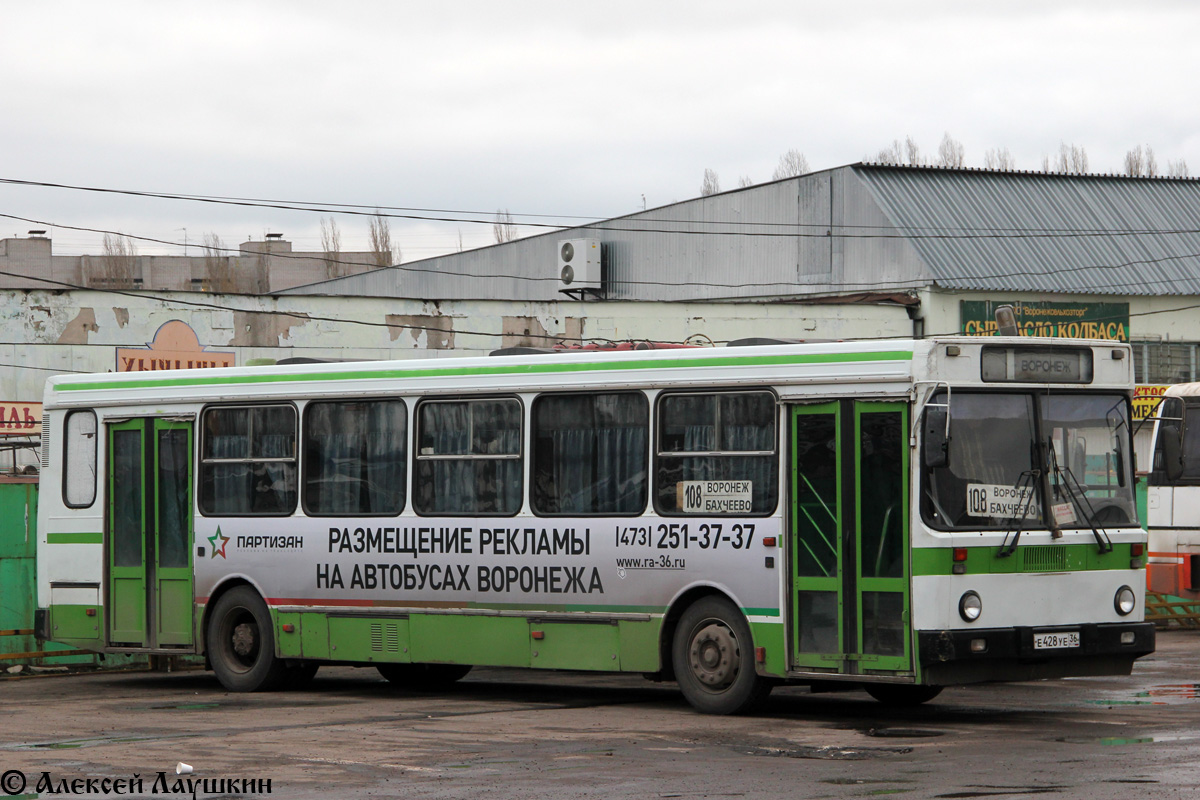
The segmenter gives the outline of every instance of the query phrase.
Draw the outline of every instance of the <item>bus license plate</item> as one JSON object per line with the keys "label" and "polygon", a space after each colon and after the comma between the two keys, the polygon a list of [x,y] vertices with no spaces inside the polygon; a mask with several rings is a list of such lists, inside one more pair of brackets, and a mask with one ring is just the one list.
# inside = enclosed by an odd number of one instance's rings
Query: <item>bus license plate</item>
{"label": "bus license plate", "polygon": [[1076,648],[1080,647],[1080,636],[1078,631],[1071,631],[1067,632],[1039,633],[1033,634],[1034,650]]}

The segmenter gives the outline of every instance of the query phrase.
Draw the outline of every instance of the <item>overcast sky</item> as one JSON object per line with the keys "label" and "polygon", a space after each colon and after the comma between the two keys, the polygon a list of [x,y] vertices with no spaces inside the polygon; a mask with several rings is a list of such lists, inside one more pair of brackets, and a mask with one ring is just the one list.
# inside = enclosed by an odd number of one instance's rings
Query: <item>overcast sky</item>
{"label": "overcast sky", "polygon": [[[110,3],[6,3],[3,23],[0,178],[169,193],[461,211],[478,220],[506,207],[518,220],[553,221],[537,215],[614,216],[699,195],[705,167],[717,171],[723,189],[769,180],[782,154],[795,147],[818,170],[869,159],[894,140],[911,135],[931,157],[947,131],[965,146],[967,166],[981,166],[988,148],[1009,148],[1018,168],[1035,169],[1064,142],[1086,148],[1092,172],[1118,172],[1129,148],[1151,144],[1161,167],[1181,158],[1200,176],[1200,106],[1196,85],[1200,2],[1035,1],[683,2],[267,2]],[[230,207],[176,200],[138,199],[61,189],[0,185],[0,214],[178,242],[178,247],[139,242],[141,253],[183,253],[183,243],[216,232],[227,246],[278,231],[302,250],[320,250],[319,213]],[[392,233],[408,262],[465,247],[492,243],[491,225],[395,220]],[[100,253],[101,235],[55,227],[55,254]],[[339,216],[343,250],[366,248],[367,221]],[[24,234],[33,224],[0,216],[0,237]]]}

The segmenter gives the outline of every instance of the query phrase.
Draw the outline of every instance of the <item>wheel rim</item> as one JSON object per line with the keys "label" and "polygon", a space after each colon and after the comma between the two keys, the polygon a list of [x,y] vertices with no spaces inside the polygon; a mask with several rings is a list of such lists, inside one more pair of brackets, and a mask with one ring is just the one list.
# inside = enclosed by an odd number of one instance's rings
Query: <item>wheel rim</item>
{"label": "wheel rim", "polygon": [[739,652],[736,638],[731,630],[725,625],[717,621],[710,620],[698,626],[689,643],[689,662],[692,673],[702,686],[714,692],[724,691],[734,683],[739,671]]}
{"label": "wheel rim", "polygon": [[251,670],[258,658],[261,641],[257,621],[246,608],[232,610],[226,622],[225,649],[228,663],[235,671],[244,672]]}

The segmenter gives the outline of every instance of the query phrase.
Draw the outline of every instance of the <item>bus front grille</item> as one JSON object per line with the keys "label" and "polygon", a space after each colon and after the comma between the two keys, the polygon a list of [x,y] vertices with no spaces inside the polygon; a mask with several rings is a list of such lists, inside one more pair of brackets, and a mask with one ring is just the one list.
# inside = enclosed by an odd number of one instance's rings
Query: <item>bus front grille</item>
{"label": "bus front grille", "polygon": [[1023,567],[1025,571],[1062,571],[1067,569],[1067,553],[1063,547],[1051,545],[1047,546],[1036,545],[1022,548],[1023,558]]}

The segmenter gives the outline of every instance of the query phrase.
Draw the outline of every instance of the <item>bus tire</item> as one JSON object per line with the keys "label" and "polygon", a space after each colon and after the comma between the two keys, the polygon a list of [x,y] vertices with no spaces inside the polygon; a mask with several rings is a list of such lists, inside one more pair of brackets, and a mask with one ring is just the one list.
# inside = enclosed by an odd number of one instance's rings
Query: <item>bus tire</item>
{"label": "bus tire", "polygon": [[883,704],[895,707],[914,707],[930,701],[939,695],[944,687],[931,685],[893,684],[865,684],[865,689],[870,696]]}
{"label": "bus tire", "polygon": [[385,663],[377,665],[377,670],[388,682],[401,688],[419,691],[431,691],[447,688],[467,675],[473,667],[466,665],[427,663]]}
{"label": "bus tire", "polygon": [[229,691],[242,692],[264,691],[276,688],[286,675],[286,666],[274,653],[274,634],[272,621],[265,603],[251,587],[242,585],[234,588],[221,596],[213,609],[206,633],[206,647],[213,670],[221,684]]}
{"label": "bus tire", "polygon": [[751,631],[745,617],[733,603],[723,597],[707,596],[692,604],[681,617],[675,631],[672,652],[672,660],[677,681],[684,696],[699,712],[724,715],[750,712],[765,699],[773,685],[756,673]]}

